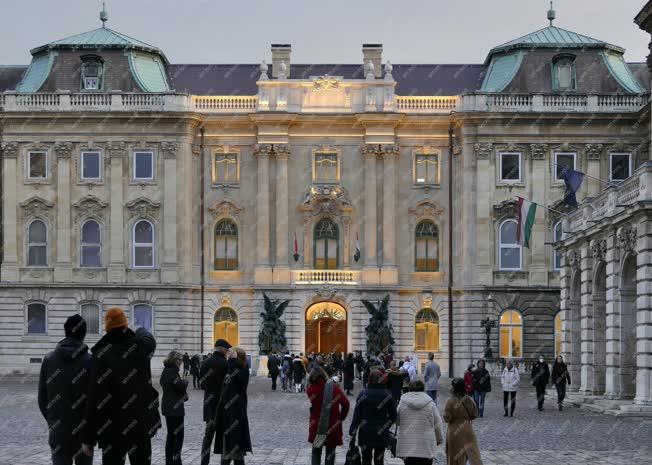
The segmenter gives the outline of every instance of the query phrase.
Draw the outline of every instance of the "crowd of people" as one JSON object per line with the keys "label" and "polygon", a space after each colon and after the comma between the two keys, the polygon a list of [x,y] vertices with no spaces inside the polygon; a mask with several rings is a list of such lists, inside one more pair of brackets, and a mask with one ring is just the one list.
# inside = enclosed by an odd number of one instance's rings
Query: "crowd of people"
{"label": "crowd of people", "polygon": [[[221,455],[221,465],[244,465],[245,455],[252,451],[247,408],[250,369],[245,351],[222,339],[217,340],[213,352],[202,356],[172,350],[165,358],[159,382],[163,398],[152,383],[150,360],[156,348],[155,338],[142,327],[132,332],[123,309],[109,308],[104,319],[106,334],[89,350],[85,344],[86,322],[76,313],[64,323],[65,338],[43,360],[39,382],[38,405],[49,426],[49,441],[54,465],[91,465],[95,446],[102,450],[102,464],[107,465],[124,465],[127,457],[132,465],[151,465],[151,440],[161,427],[161,414],[165,420],[167,432],[165,448],[166,465],[180,465],[184,439],[185,403],[188,399],[188,374],[193,377],[193,387],[203,390],[203,419],[205,426],[201,449],[201,465],[208,465],[212,453]],[[444,442],[449,465],[482,464],[472,421],[484,415],[485,395],[491,391],[491,376],[483,359],[469,366],[463,377],[451,380],[451,395],[440,414],[438,406],[440,368],[431,352],[420,376],[416,360],[409,356],[397,361],[390,353],[309,354],[269,353],[267,364],[272,390],[277,391],[279,377],[282,392],[306,393],[310,402],[308,439],[312,446],[311,465],[334,464],[336,448],[343,445],[343,424],[350,411],[355,380],[361,381],[362,387],[353,407],[347,463],[383,465],[386,450],[403,459],[406,465],[431,465],[439,445]],[[537,394],[537,408],[543,410],[545,389],[550,381],[555,385],[561,411],[570,374],[560,355],[550,369],[542,356],[532,367],[530,375]],[[520,379],[519,370],[508,360],[501,374],[505,416],[513,416]],[[449,425],[444,439],[443,422]]]}

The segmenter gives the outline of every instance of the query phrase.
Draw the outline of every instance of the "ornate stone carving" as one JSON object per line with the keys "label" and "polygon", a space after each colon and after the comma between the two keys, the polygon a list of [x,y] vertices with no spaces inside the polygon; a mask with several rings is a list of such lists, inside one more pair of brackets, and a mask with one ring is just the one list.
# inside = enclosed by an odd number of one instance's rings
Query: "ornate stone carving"
{"label": "ornate stone carving", "polygon": [[382,151],[383,155],[388,156],[398,156],[400,153],[400,147],[397,145],[392,144],[382,145]]}
{"label": "ornate stone carving", "polygon": [[175,142],[165,141],[161,143],[161,150],[163,154],[163,157],[167,159],[171,159],[176,158],[178,149],[178,143]]}
{"label": "ornate stone carving", "polygon": [[158,217],[160,205],[160,203],[156,203],[149,199],[144,197],[140,197],[133,200],[126,204],[126,206],[130,212],[129,218],[140,217],[150,218],[154,219]]}
{"label": "ornate stone carving", "polygon": [[52,220],[52,211],[54,204],[42,198],[38,197],[32,197],[27,200],[19,204],[23,213],[23,218],[40,217],[44,217]]}
{"label": "ornate stone carving", "polygon": [[254,155],[261,156],[269,156],[271,155],[273,151],[272,144],[255,144],[254,149]]}
{"label": "ornate stone carving", "polygon": [[303,211],[312,212],[312,216],[319,216],[324,215],[339,216],[342,211],[351,211],[351,204],[348,193],[343,187],[336,185],[312,185],[305,196],[301,208]]}
{"label": "ornate stone carving", "polygon": [[77,202],[72,205],[76,212],[75,216],[75,220],[78,221],[83,218],[92,216],[100,219],[104,219],[104,212],[108,205],[108,204],[93,196],[89,195],[82,198]]}
{"label": "ornate stone carving", "polygon": [[592,252],[593,258],[597,261],[604,261],[607,248],[606,240],[602,239],[603,240],[596,240],[591,240],[590,245]]}
{"label": "ornate stone carving", "polygon": [[198,156],[200,155],[201,151],[201,145],[195,144],[194,143],[191,147],[192,153],[193,155]]}
{"label": "ornate stone carving", "polygon": [[513,199],[509,199],[493,205],[493,210],[494,218],[500,218],[508,216],[512,216],[516,215],[517,211],[518,205],[517,201]]}
{"label": "ornate stone carving", "polygon": [[603,144],[586,144],[585,147],[585,151],[587,159],[592,160],[599,160],[601,156],[603,149]]}
{"label": "ornate stone carving", "polygon": [[462,152],[462,147],[458,140],[456,139],[454,139],[453,144],[453,155],[455,155],[456,156],[461,154]]}
{"label": "ornate stone carving", "polygon": [[319,91],[339,88],[340,81],[336,78],[327,74],[326,75],[318,77],[313,80],[313,91]]}
{"label": "ornate stone carving", "polygon": [[365,156],[376,156],[380,154],[381,153],[381,149],[379,145],[377,144],[364,144],[362,148],[362,154]]}
{"label": "ornate stone carving", "polygon": [[216,218],[229,217],[233,218],[237,218],[243,209],[238,207],[235,203],[229,200],[223,200],[208,208],[208,211]]}
{"label": "ornate stone carving", "polygon": [[545,159],[546,154],[548,151],[548,144],[540,143],[530,144],[530,158],[534,160],[535,159],[540,160]]}
{"label": "ornate stone carving", "polygon": [[318,298],[317,300],[335,300],[337,291],[330,283],[324,283],[314,292]]}
{"label": "ornate stone carving", "polygon": [[12,142],[3,142],[1,147],[2,149],[2,156],[5,158],[17,158],[18,148],[19,147],[18,142],[10,141]]}
{"label": "ornate stone carving", "polygon": [[290,149],[288,144],[277,144],[275,145],[274,146],[274,153],[277,158],[282,157],[288,157],[290,154]]}
{"label": "ornate stone carving", "polygon": [[70,142],[57,142],[54,146],[54,151],[58,159],[65,159],[70,158],[73,148],[73,144]]}
{"label": "ornate stone carving", "polygon": [[433,295],[430,293],[426,293],[428,294],[422,294],[421,299],[421,308],[432,308],[433,299]]}
{"label": "ornate stone carving", "polygon": [[579,252],[573,249],[567,251],[566,256],[566,265],[568,265],[571,269],[575,270],[579,270],[580,268],[581,262],[581,258]]}
{"label": "ornate stone carving", "polygon": [[491,143],[477,143],[475,144],[474,145],[474,149],[476,153],[477,158],[480,159],[488,159],[490,155],[493,151],[493,144]]}
{"label": "ornate stone carving", "polygon": [[106,149],[108,153],[111,158],[119,158],[125,156],[126,146],[125,142],[117,141],[111,141],[106,144]]}
{"label": "ornate stone carving", "polygon": [[636,228],[632,227],[628,228],[626,227],[622,227],[617,230],[617,236],[618,244],[621,250],[625,253],[636,253],[636,246],[637,232]]}
{"label": "ornate stone carving", "polygon": [[417,218],[422,218],[426,217],[434,218],[440,216],[444,212],[444,208],[435,202],[430,200],[425,200],[417,203],[414,207],[409,209],[409,212]]}

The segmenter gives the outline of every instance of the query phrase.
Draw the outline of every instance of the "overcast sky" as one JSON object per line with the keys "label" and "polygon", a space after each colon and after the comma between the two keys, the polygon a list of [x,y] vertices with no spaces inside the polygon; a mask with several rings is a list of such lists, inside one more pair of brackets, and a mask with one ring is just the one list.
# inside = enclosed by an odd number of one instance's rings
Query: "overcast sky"
{"label": "overcast sky", "polygon": [[[269,60],[269,43],[291,43],[293,63],[360,63],[362,43],[384,43],[384,58],[396,63],[482,63],[490,48],[545,26],[548,1],[541,0],[187,0],[107,0],[109,16],[108,27],[161,48],[172,63],[257,63],[263,59]],[[2,23],[0,30],[0,64],[26,64],[30,61],[29,49],[62,38],[98,27],[101,0],[0,0]],[[645,61],[650,37],[633,23],[633,18],[645,2],[641,0],[556,0],[557,19],[555,25],[624,47],[626,61]]]}

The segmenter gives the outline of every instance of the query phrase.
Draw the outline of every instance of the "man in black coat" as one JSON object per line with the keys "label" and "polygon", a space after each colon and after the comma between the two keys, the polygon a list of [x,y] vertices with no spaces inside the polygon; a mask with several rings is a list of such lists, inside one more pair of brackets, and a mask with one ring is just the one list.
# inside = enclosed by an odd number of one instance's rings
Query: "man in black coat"
{"label": "man in black coat", "polygon": [[190,368],[190,358],[187,352],[186,351],[183,355],[182,359],[183,365],[183,375],[184,379],[188,375]]}
{"label": "man in black coat", "polygon": [[268,359],[267,365],[268,371],[272,380],[272,390],[275,391],[277,386],[277,378],[279,374],[279,370],[280,360],[277,356],[275,352],[272,352]]}
{"label": "man in black coat", "polygon": [[124,465],[128,454],[131,465],[151,465],[151,439],[161,425],[159,410],[158,393],[152,385],[150,361],[156,347],[156,340],[146,329],[140,328],[135,332],[129,329],[127,318],[121,308],[109,308],[105,316],[105,325],[106,333],[92,349],[91,367],[89,377],[89,387],[86,414],[87,426],[84,432],[84,449],[88,454],[96,441],[103,452],[102,465]]}
{"label": "man in black coat", "polygon": [[531,373],[532,382],[536,390],[538,408],[539,412],[543,410],[543,406],[545,395],[545,390],[550,378],[550,373],[548,365],[545,361],[543,356],[541,355],[538,360],[533,366]]}
{"label": "man in black coat", "polygon": [[54,350],[45,356],[41,367],[38,390],[38,402],[39,408],[48,425],[49,433],[49,444],[51,448],[53,465],[65,465],[72,464],[74,459],[76,465],[91,465],[92,457],[82,453],[83,418],[86,406],[86,393],[88,386],[88,369],[91,356],[88,352],[88,348],[83,342],[86,332],[86,322],[80,315],[76,314],[67,319],[64,325],[65,338],[59,342]]}
{"label": "man in black coat", "polygon": [[221,396],[225,376],[227,372],[227,365],[226,354],[231,346],[225,339],[218,339],[215,344],[215,351],[201,364],[200,373],[200,385],[204,392],[203,419],[206,424],[204,437],[202,442],[201,457],[201,465],[208,465],[210,460],[211,446],[215,432],[215,417],[217,406]]}

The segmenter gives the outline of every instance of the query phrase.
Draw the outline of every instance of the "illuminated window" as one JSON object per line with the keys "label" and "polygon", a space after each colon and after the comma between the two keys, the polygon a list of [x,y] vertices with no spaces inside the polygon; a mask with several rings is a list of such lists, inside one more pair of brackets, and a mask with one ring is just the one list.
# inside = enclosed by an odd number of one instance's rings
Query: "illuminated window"
{"label": "illuminated window", "polygon": [[154,227],[148,220],[140,220],[134,224],[133,233],[133,266],[137,268],[149,268],[154,267],[155,260],[154,255],[155,246]]}
{"label": "illuminated window", "polygon": [[100,226],[98,222],[94,220],[89,220],[84,222],[81,228],[81,239],[80,262],[81,267],[101,267],[101,237]]}
{"label": "illuminated window", "polygon": [[313,182],[317,183],[337,183],[339,180],[339,161],[337,152],[328,151],[326,152],[316,152],[314,155]]}
{"label": "illuminated window", "polygon": [[238,234],[237,225],[232,221],[228,219],[222,219],[217,224],[215,230],[215,249],[214,270],[235,270],[238,266]]}
{"label": "illuminated window", "polygon": [[[553,231],[553,242],[556,243],[562,240],[562,222],[560,221],[555,224]],[[561,251],[557,250],[553,250],[553,266],[554,270],[559,270],[561,267],[561,260],[562,258]]]}
{"label": "illuminated window", "polygon": [[152,306],[148,304],[137,304],[133,306],[133,329],[136,330],[141,327],[147,330],[148,332],[153,333],[153,315],[154,311]]}
{"label": "illuminated window", "polygon": [[561,312],[558,312],[554,319],[554,353],[555,357],[561,353],[562,339],[562,323]]}
{"label": "illuminated window", "polygon": [[576,80],[575,57],[567,55],[564,55],[553,58],[552,69],[553,90],[558,91],[563,91],[576,90]]}
{"label": "illuminated window", "polygon": [[27,231],[27,266],[47,266],[48,238],[48,233],[46,224],[41,220],[34,220],[29,225]]}
{"label": "illuminated window", "polygon": [[213,160],[213,183],[238,183],[238,153],[231,153],[215,152]]}
{"label": "illuminated window", "polygon": [[430,351],[436,352],[440,350],[440,337],[439,316],[431,309],[422,309],[417,314],[415,318],[415,350]]}
{"label": "illuminated window", "polygon": [[27,307],[27,334],[47,334],[47,309],[45,304],[41,303],[30,303]]}
{"label": "illuminated window", "polygon": [[522,358],[523,354],[522,350],[523,338],[523,323],[522,316],[518,311],[512,310],[507,310],[501,314],[499,321],[499,349],[501,358]]}
{"label": "illuminated window", "polygon": [[520,270],[522,266],[522,247],[517,241],[517,221],[509,219],[501,223],[498,233],[499,237],[499,270]]}
{"label": "illuminated window", "polygon": [[87,58],[82,58],[83,61],[81,69],[81,86],[82,90],[93,91],[102,90],[103,64],[99,58],[93,57],[89,57]]}
{"label": "illuminated window", "polygon": [[429,153],[425,154],[421,153],[416,153],[414,160],[414,182],[417,184],[439,184],[440,180],[439,173],[440,168],[439,161],[439,155],[436,153]]}
{"label": "illuminated window", "polygon": [[338,227],[331,219],[323,218],[316,225],[314,229],[314,260],[316,269],[337,269],[339,260],[339,231]]}
{"label": "illuminated window", "polygon": [[100,308],[98,304],[92,303],[82,304],[80,313],[86,322],[88,334],[100,334]]}
{"label": "illuminated window", "polygon": [[438,230],[436,226],[432,221],[427,220],[419,223],[415,230],[415,270],[418,272],[438,271],[439,267],[438,252]]}
{"label": "illuminated window", "polygon": [[239,342],[238,327],[238,320],[236,312],[230,308],[226,307],[222,307],[215,312],[214,319],[214,341],[220,339],[224,339],[229,342],[233,346],[237,346]]}

